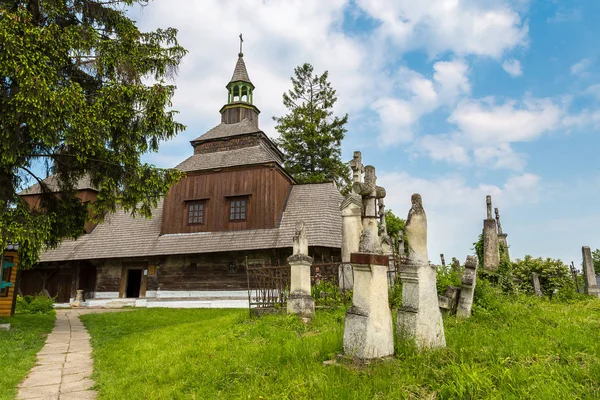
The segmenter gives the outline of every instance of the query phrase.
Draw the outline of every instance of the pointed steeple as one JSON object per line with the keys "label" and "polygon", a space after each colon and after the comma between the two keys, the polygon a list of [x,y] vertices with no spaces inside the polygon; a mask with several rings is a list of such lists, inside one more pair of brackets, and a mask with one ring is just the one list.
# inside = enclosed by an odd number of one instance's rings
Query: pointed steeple
{"label": "pointed steeple", "polygon": [[250,80],[243,57],[242,47],[243,41],[242,35],[240,33],[240,50],[232,78],[226,86],[228,93],[227,104],[222,107],[220,111],[222,115],[222,122],[227,124],[238,123],[245,119],[250,120],[258,126],[258,115],[260,112],[253,104],[253,91],[255,87]]}

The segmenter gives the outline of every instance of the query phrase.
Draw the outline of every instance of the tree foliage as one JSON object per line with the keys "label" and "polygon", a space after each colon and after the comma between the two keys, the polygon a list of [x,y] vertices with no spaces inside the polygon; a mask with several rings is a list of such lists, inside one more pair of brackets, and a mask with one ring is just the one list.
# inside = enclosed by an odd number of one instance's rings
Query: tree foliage
{"label": "tree foliage", "polygon": [[[87,206],[76,198],[77,182],[86,177],[99,192],[92,215],[101,216],[119,206],[133,214],[150,215],[158,200],[179,177],[177,171],[160,169],[140,161],[141,154],[158,150],[159,141],[171,138],[185,127],[174,120],[176,112],[170,109],[175,86],[169,83],[186,51],[177,42],[175,28],[161,29],[151,32],[141,32],[126,14],[126,7],[147,2],[131,0],[0,0],[0,154],[0,249],[8,242],[19,242],[22,266],[29,266],[35,262],[43,244],[55,245],[63,237],[78,237],[83,231],[83,224],[88,214]],[[31,182],[39,184],[42,192],[40,208],[30,209],[17,193]],[[51,188],[42,181],[44,170],[54,172],[58,188]]]}
{"label": "tree foliage", "polygon": [[512,263],[512,268],[514,276],[522,281],[521,288],[530,293],[534,293],[531,275],[533,272],[537,273],[543,293],[547,295],[552,295],[555,289],[562,291],[575,292],[575,285],[569,267],[560,260],[548,258],[544,259],[540,257],[534,258],[527,254],[523,259],[518,259]]}
{"label": "tree foliage", "polygon": [[595,274],[600,274],[600,249],[594,249],[596,250],[592,251],[592,257]]}
{"label": "tree foliage", "polygon": [[340,188],[350,186],[350,171],[348,166],[341,161],[341,142],[345,135],[348,118],[347,114],[342,117],[334,116],[332,109],[337,100],[336,91],[332,88],[326,71],[321,75],[313,74],[313,66],[307,63],[301,66],[296,67],[292,79],[292,89],[283,94],[283,103],[290,112],[282,117],[273,117],[277,124],[276,129],[280,134],[280,138],[276,142],[279,147],[286,155],[285,166],[289,173],[300,183],[315,183],[327,181],[335,181]]}

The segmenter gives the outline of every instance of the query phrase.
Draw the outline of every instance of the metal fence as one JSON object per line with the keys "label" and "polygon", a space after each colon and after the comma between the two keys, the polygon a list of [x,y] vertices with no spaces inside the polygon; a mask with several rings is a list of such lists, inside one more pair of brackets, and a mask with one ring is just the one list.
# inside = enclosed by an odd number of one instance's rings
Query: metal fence
{"label": "metal fence", "polygon": [[246,259],[246,268],[248,291],[249,308],[270,309],[272,308],[285,307],[289,293],[290,277],[290,267],[287,265],[270,266],[270,260],[258,260]]}

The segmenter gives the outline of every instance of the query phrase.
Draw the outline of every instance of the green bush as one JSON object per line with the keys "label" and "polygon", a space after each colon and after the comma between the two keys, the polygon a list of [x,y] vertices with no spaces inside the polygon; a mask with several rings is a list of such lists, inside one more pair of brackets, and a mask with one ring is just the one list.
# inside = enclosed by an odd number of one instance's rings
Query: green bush
{"label": "green bush", "polygon": [[44,295],[30,296],[28,295],[23,297],[21,296],[17,296],[16,306],[15,311],[16,314],[39,314],[54,315],[55,313],[54,307],[55,299],[54,298],[50,298]]}
{"label": "green bush", "polygon": [[437,292],[440,295],[444,295],[446,290],[448,286],[461,287],[461,278],[459,272],[453,269],[449,266],[445,266],[438,265],[436,268],[437,274],[436,278]]}
{"label": "green bush", "polygon": [[577,295],[569,267],[560,260],[548,258],[542,259],[541,257],[535,258],[527,254],[524,259],[518,259],[512,263],[512,268],[514,276],[522,281],[520,285],[521,290],[527,293],[534,293],[531,276],[532,272],[537,273],[543,293],[549,296],[553,296],[556,289],[556,294],[560,293],[560,297],[566,299],[572,298]]}
{"label": "green bush", "polygon": [[503,307],[503,304],[506,300],[502,293],[500,288],[495,286],[482,275],[488,271],[480,270],[480,272],[477,279],[474,294],[472,313],[477,316],[492,316],[500,313]]}
{"label": "green bush", "polygon": [[395,309],[402,305],[402,282],[399,274],[395,277],[394,284],[388,288],[388,294],[390,308]]}

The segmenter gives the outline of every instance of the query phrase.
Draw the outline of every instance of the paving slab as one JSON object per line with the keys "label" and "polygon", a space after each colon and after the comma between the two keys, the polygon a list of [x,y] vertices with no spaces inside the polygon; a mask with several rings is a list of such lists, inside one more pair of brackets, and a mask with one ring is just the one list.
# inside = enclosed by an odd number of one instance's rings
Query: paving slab
{"label": "paving slab", "polygon": [[91,400],[96,399],[96,392],[92,389],[94,382],[91,377],[93,371],[92,348],[90,344],[90,337],[84,325],[79,319],[80,314],[103,312],[107,310],[66,309],[68,310],[57,310],[57,316],[54,329],[48,336],[45,345],[38,354],[36,364],[18,387],[17,399],[28,400]]}

